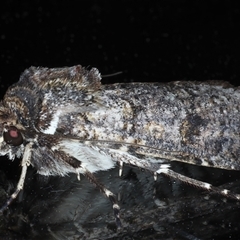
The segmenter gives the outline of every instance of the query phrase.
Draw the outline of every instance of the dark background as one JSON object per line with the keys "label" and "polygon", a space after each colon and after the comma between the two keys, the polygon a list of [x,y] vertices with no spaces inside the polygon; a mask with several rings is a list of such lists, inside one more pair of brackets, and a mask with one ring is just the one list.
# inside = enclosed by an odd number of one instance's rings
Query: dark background
{"label": "dark background", "polygon": [[151,81],[180,80],[184,79],[193,80],[222,79],[236,82],[239,78],[239,29],[240,25],[239,18],[239,4],[234,1],[170,1],[73,1],[46,1],[45,5],[43,1],[9,1],[1,1],[0,40],[0,63],[1,69],[0,82],[5,87],[12,82],[17,81],[21,72],[30,66],[36,66],[59,67],[80,64],[84,66],[93,66],[99,68],[103,75],[123,70],[123,75],[118,78],[122,81]]}
{"label": "dark background", "polygon": [[[122,71],[121,75],[102,79],[104,83],[117,82],[144,81],[197,80],[226,80],[237,86],[240,85],[240,71],[239,67],[240,53],[239,49],[240,39],[240,23],[239,19],[240,9],[238,1],[218,1],[214,0],[202,1],[190,1],[178,0],[158,1],[154,0],[150,1],[65,1],[17,1],[1,1],[0,14],[0,90],[1,97],[12,83],[18,81],[20,74],[27,68],[31,66],[59,67],[80,64],[87,67],[97,67],[103,75]],[[234,173],[217,172],[213,178],[214,171],[210,170],[209,182],[218,175],[227,181],[235,179]],[[239,226],[234,226],[240,219],[234,219],[230,221],[232,227],[223,236],[233,238],[237,236]],[[228,225],[226,214],[224,210],[216,226]],[[8,175],[15,171],[11,161],[4,169]],[[184,239],[189,239],[193,236],[198,237],[205,231],[198,233],[189,231],[194,235],[180,236]],[[213,231],[207,237],[214,235],[213,239],[217,239],[218,235],[216,229],[211,226]],[[20,238],[22,224],[16,231],[18,235],[16,239]],[[231,174],[234,178],[228,178]],[[224,184],[221,180],[218,184]],[[214,208],[220,208],[217,204]],[[182,224],[178,229],[182,230]],[[188,226],[188,230],[194,227]]]}

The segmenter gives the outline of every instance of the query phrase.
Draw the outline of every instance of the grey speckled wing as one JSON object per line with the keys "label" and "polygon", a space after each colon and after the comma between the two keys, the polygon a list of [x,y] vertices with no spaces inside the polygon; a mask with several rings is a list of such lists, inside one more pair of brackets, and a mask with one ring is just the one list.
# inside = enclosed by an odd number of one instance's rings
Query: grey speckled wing
{"label": "grey speckled wing", "polygon": [[121,175],[123,162],[151,171],[155,176],[161,173],[202,188],[215,191],[221,194],[240,199],[239,195],[213,187],[209,184],[189,178],[170,170],[170,161],[176,161],[185,162],[191,164],[231,170],[240,170],[239,158],[240,152],[239,144],[240,114],[239,100],[240,96],[240,89],[232,86],[225,82],[208,81],[204,82],[171,82],[166,84],[156,83],[140,83],[101,85],[101,78],[98,70],[94,68],[89,71],[79,65],[72,67],[47,69],[31,67],[22,74],[19,82],[10,87],[0,105],[0,155],[7,155],[12,160],[16,157],[22,157],[22,173],[16,190],[1,211],[5,210],[23,187],[27,169],[29,165],[34,166],[40,175],[58,175],[63,176],[72,172],[77,174],[79,180],[82,173],[111,200],[116,220],[120,226],[119,213],[119,207],[112,192],[108,189],[95,178],[94,173],[100,171],[106,171],[114,167],[118,161]]}

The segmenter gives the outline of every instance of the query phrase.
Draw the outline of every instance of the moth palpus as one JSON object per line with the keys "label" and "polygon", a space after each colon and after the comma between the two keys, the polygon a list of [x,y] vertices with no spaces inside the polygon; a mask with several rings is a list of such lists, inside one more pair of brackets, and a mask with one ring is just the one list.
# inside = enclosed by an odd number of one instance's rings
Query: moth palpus
{"label": "moth palpus", "polygon": [[80,181],[80,174],[84,175],[103,192],[112,204],[117,225],[121,226],[119,214],[120,209],[113,193],[109,190],[95,178],[94,173],[98,171],[107,171],[119,163],[119,176],[123,170],[123,162],[152,172],[155,178],[161,173],[174,178],[211,191],[240,200],[240,195],[231,193],[225,189],[220,189],[207,183],[184,176],[170,169],[170,161],[178,161],[198,165],[229,170],[240,170],[240,104],[240,88],[234,87],[226,82],[214,81],[198,82],[178,81],[167,83],[125,83],[101,85],[101,77],[99,72],[95,67],[89,71],[79,65],[73,67],[51,68],[32,67],[24,71],[19,81],[8,89],[0,105],[0,155],[8,155],[9,159],[22,158],[21,164],[22,170],[16,189],[1,210],[2,213],[16,197],[23,187],[28,166],[32,165],[42,175],[57,175],[64,176],[71,172],[75,173]]}

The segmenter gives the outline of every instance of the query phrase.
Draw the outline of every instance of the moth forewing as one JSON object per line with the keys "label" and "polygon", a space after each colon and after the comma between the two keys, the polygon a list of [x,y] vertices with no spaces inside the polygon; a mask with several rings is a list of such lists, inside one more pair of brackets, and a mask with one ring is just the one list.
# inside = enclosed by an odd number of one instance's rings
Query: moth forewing
{"label": "moth forewing", "polygon": [[191,164],[231,170],[240,170],[239,153],[240,138],[239,134],[240,124],[240,90],[225,82],[208,81],[204,82],[192,82],[148,83],[137,83],[101,85],[101,78],[98,70],[94,68],[89,71],[79,65],[72,67],[47,69],[31,67],[21,75],[19,82],[10,87],[0,105],[0,155],[7,155],[11,159],[22,156],[22,173],[16,190],[3,209],[4,210],[23,187],[27,167],[30,163],[42,175],[55,175],[64,176],[71,172],[76,172],[78,179],[82,173],[108,197],[112,204],[116,221],[120,226],[119,213],[119,207],[112,192],[97,180],[93,173],[100,171],[106,171],[112,168],[119,162],[121,176],[123,163],[139,167],[148,170],[155,175],[163,174],[205,189],[212,190],[224,195],[239,199],[239,194],[231,194],[227,191],[212,187],[210,184],[189,178],[170,170],[170,161],[179,161]]}

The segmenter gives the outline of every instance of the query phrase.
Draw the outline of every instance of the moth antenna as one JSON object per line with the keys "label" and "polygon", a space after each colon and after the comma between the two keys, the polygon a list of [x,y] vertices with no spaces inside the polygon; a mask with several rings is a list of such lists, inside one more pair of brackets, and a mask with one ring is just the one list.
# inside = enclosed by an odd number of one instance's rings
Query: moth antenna
{"label": "moth antenna", "polygon": [[120,228],[121,228],[122,224],[121,225],[120,214],[120,207],[118,204],[117,200],[115,199],[115,195],[109,190],[100,182],[97,179],[94,175],[85,168],[81,167],[77,171],[78,173],[83,172],[83,173],[89,180],[92,183],[97,187],[98,187],[100,191],[104,193],[107,198],[109,199],[112,204],[114,215],[117,227]]}
{"label": "moth antenna", "polygon": [[18,196],[19,192],[23,189],[26,175],[28,166],[29,166],[31,162],[30,159],[31,159],[32,143],[28,143],[30,144],[26,145],[22,160],[21,166],[22,166],[21,174],[15,191],[13,192],[7,202],[1,207],[0,212],[1,213],[5,211],[12,202]]}
{"label": "moth antenna", "polygon": [[102,77],[106,78],[104,77],[110,77],[122,74],[124,72],[120,71],[118,72],[110,74],[102,75],[100,76]]}
{"label": "moth antenna", "polygon": [[181,181],[203,189],[206,190],[211,191],[218,194],[237,200],[240,200],[240,194],[234,194],[230,191],[226,189],[222,189],[211,185],[211,184],[201,181],[194,179],[188,177],[173,171],[173,170],[166,168],[164,169],[160,169],[156,172],[158,173],[162,173],[165,174],[165,175]]}

